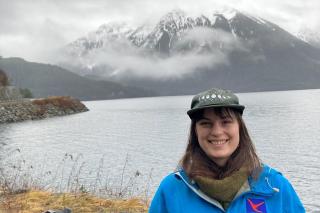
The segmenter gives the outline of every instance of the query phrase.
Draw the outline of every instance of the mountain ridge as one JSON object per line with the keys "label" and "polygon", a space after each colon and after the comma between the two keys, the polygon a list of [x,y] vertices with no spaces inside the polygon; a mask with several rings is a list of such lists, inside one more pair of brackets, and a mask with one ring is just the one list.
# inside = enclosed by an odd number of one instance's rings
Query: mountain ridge
{"label": "mountain ridge", "polygon": [[56,65],[45,64],[25,61],[23,58],[11,57],[13,58],[0,58],[0,68],[6,72],[13,85],[14,85],[20,88],[26,88],[30,89],[35,98],[41,98],[49,96],[72,96],[81,100],[99,100],[106,99],[127,98],[136,97],[153,96],[157,95],[156,93],[137,87],[121,85],[121,84],[100,79],[101,80],[96,80],[85,78],[62,68]]}
{"label": "mountain ridge", "polygon": [[[119,40],[110,41],[107,35],[98,41],[103,44],[103,48],[94,48],[77,58],[79,63],[71,68],[75,72],[81,71],[83,75],[102,76],[111,80],[131,85],[138,85],[149,89],[153,89],[163,95],[191,94],[213,86],[220,86],[239,91],[254,91],[277,90],[319,88],[320,74],[319,75],[320,54],[319,49],[291,34],[277,25],[264,19],[239,12],[235,10],[229,11],[227,15],[223,13],[211,13],[209,17],[205,15],[191,16],[180,10],[175,10],[164,15],[150,31],[144,31],[141,35],[139,42],[134,42],[135,38],[131,33],[135,30],[125,31],[130,33],[126,35],[122,34],[118,36]],[[84,45],[79,49],[86,50]],[[131,63],[134,60],[141,64]]]}

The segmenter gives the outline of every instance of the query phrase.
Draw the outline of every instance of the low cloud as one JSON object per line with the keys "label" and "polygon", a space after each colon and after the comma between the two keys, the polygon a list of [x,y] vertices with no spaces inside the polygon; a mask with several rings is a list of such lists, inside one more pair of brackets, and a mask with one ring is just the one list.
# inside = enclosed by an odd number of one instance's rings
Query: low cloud
{"label": "low cloud", "polygon": [[[145,50],[135,47],[126,41],[121,40],[111,43],[104,48],[92,51],[88,54],[75,60],[75,58],[69,58],[63,63],[68,64],[73,63],[73,67],[80,63],[84,67],[90,68],[95,67],[95,70],[99,70],[99,74],[109,79],[121,80],[123,78],[132,77],[164,80],[169,79],[177,79],[193,73],[200,70],[214,70],[215,66],[229,64],[229,53],[236,50],[246,51],[246,48],[231,34],[218,30],[202,28],[196,28],[187,32],[180,40],[176,42],[170,56],[165,56],[157,54],[151,54]],[[88,74],[93,70],[87,69]],[[181,50],[184,48],[188,50]]]}
{"label": "low cloud", "polygon": [[129,75],[134,77],[143,78],[147,78],[165,80],[169,78],[179,78],[191,73],[198,69],[210,68],[218,64],[226,63],[227,60],[223,54],[217,54],[199,55],[193,54],[181,55],[177,55],[170,57],[166,58],[154,57],[147,57],[131,55],[120,56],[115,54],[113,55],[109,55],[106,57],[108,65],[114,68],[110,74],[110,76],[116,79],[120,79]]}
{"label": "low cloud", "polygon": [[234,50],[241,50],[245,51],[246,49],[242,43],[234,36],[233,35],[222,30],[209,28],[205,27],[198,27],[190,30],[183,36],[181,41],[180,41],[175,45],[180,46],[185,46],[191,43],[195,44],[197,46],[203,47],[207,47],[212,50],[225,52],[224,53],[224,54],[228,54],[230,52]]}
{"label": "low cloud", "polygon": [[[66,1],[60,0],[44,0],[40,1],[24,0],[9,0],[11,1],[0,0],[0,24],[1,28],[0,37],[0,55],[7,57],[11,56],[22,57],[28,60],[43,62],[49,62],[46,55],[49,49],[55,49],[68,43],[84,35],[88,32],[97,29],[101,24],[113,21],[117,21],[121,20],[130,23],[141,24],[145,22],[149,22],[156,23],[166,12],[179,8],[189,13],[193,13],[197,14],[202,13],[211,14],[215,10],[223,6],[220,0],[205,0],[201,1],[185,0],[166,0],[158,1],[142,0],[136,1],[120,0],[97,0],[93,1],[79,0],[70,0]],[[263,0],[225,0],[223,4],[273,22],[291,33],[299,32],[301,27],[306,27],[316,32],[319,32],[319,15],[320,1],[316,0],[310,0],[306,1],[298,0],[271,0],[267,1]],[[45,25],[49,19],[51,21],[54,31],[47,31]],[[53,32],[51,35],[47,32]]]}

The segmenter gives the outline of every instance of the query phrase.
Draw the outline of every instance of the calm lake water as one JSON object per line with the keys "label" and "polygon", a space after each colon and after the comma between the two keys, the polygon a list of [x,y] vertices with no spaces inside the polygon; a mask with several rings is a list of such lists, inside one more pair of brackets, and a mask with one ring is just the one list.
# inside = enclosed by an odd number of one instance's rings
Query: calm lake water
{"label": "calm lake water", "polygon": [[[3,166],[17,168],[17,165],[28,174],[34,178],[30,181],[41,184],[46,187],[54,187],[62,190],[71,185],[72,177],[81,185],[92,186],[137,187],[136,192],[151,197],[163,177],[174,170],[185,148],[190,120],[186,115],[192,96],[177,96],[175,97],[159,97],[85,102],[90,111],[85,113],[36,121],[30,121],[0,126],[0,146]],[[267,164],[279,170],[290,180],[303,202],[308,212],[320,212],[320,142],[320,90],[304,90],[300,91],[267,92],[257,93],[238,93],[242,104],[246,105],[244,117],[260,157]]]}

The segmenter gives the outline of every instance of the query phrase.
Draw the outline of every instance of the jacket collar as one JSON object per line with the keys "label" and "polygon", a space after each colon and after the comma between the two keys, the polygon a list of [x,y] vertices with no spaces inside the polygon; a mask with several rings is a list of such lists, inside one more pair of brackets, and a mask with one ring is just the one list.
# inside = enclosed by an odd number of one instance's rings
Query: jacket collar
{"label": "jacket collar", "polygon": [[[272,186],[269,179],[271,176],[275,171],[269,167],[265,165],[263,165],[262,170],[259,176],[256,180],[251,177],[251,176],[248,178],[248,182],[246,182],[237,194],[238,195],[245,192],[250,192],[255,194],[267,196],[271,196],[275,193],[279,192],[278,188]],[[183,169],[182,169],[175,173],[175,174],[182,178],[187,184],[188,186],[193,188],[194,189],[199,190],[199,186],[194,181],[189,178]]]}
{"label": "jacket collar", "polygon": [[195,182],[195,181],[189,179],[189,178],[186,174],[184,170],[179,170],[181,171],[177,171],[175,174],[179,179],[181,178],[189,188],[193,191],[199,196],[208,202],[212,204],[224,212],[226,212],[225,211],[221,204],[216,200],[208,196],[201,191],[199,187]]}

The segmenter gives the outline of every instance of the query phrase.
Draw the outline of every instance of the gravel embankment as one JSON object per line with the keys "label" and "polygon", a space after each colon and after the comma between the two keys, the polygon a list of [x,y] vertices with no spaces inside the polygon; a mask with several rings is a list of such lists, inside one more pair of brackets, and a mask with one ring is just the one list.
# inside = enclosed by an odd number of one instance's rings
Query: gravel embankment
{"label": "gravel embankment", "polygon": [[88,111],[88,108],[78,100],[68,97],[63,97],[63,104],[60,103],[58,99],[41,99],[32,101],[30,100],[5,101],[0,102],[0,123],[6,123],[17,122],[27,120],[31,120],[42,119],[55,116],[61,116],[83,112]]}

